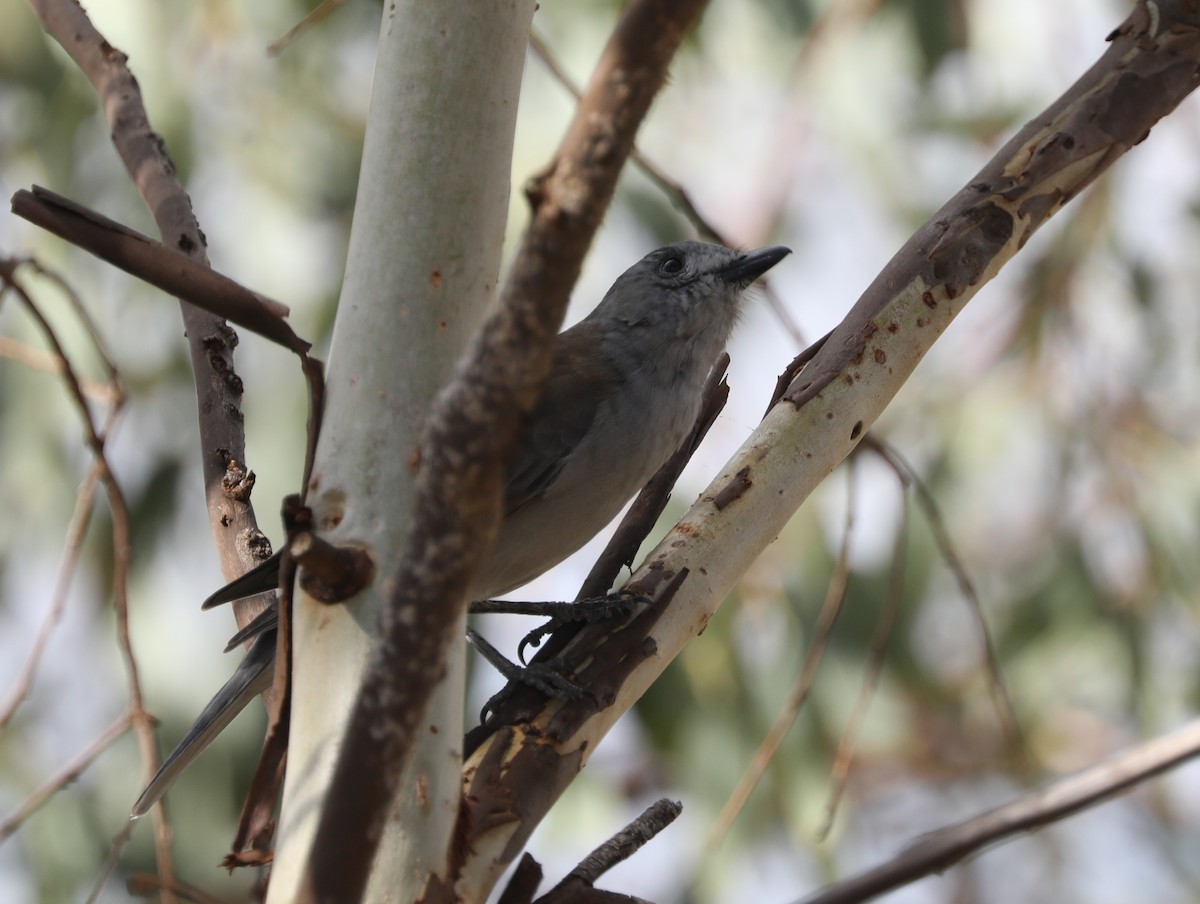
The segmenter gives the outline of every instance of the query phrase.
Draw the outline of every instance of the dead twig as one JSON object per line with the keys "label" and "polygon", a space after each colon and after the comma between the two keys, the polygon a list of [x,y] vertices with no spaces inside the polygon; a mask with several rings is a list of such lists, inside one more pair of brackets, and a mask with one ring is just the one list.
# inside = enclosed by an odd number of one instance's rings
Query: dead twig
{"label": "dead twig", "polygon": [[215,316],[232,322],[299,354],[306,352],[311,345],[295,334],[285,319],[290,312],[286,306],[249,289],[212,269],[208,265],[45,188],[35,185],[31,190],[19,190],[11,199],[12,210],[17,215],[153,286]]}
{"label": "dead twig", "polygon": [[592,852],[582,861],[556,886],[538,900],[538,904],[567,904],[578,901],[634,901],[638,899],[610,892],[600,892],[601,897],[596,897],[592,887],[599,877],[616,865],[628,859],[676,819],[682,811],[682,804],[668,799],[660,799],[622,830]]}
{"label": "dead twig", "polygon": [[[63,554],[47,614],[5,704],[0,710],[0,737],[28,694],[46,647],[63,614],[68,589],[76,571],[84,539],[95,505],[95,493],[104,465],[94,461],[76,493],[76,505],[68,525]],[[125,401],[124,391],[103,339],[78,295],[60,276],[31,259],[8,262],[0,294],[9,287],[8,276],[15,277],[16,266],[25,266],[57,285],[73,308],[77,319],[90,339],[108,379],[106,383],[76,377],[80,391],[88,398],[106,401],[111,407],[99,435],[106,437],[118,418]],[[62,355],[21,345],[24,352],[20,360],[46,365],[42,368],[65,378],[71,366]],[[22,291],[26,304],[33,304],[27,291]]]}

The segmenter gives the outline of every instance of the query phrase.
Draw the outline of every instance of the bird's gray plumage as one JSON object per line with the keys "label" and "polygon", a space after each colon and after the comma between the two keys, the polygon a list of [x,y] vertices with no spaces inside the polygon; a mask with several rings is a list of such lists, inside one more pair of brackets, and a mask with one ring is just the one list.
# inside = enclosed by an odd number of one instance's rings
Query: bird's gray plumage
{"label": "bird's gray plumage", "polygon": [[[661,247],[634,265],[618,278],[597,307],[584,319],[556,337],[549,382],[528,420],[507,473],[504,516],[494,546],[472,585],[472,599],[499,596],[517,588],[562,561],[596,535],[681,444],[697,416],[703,383],[737,323],[744,290],[790,251],[780,246],[743,254],[721,246],[689,241]],[[236,673],[207,707],[134,806],[133,817],[145,814],[185,767],[269,680],[277,618],[268,610],[238,638],[256,638]],[[271,589],[278,579],[278,558],[274,558],[204,601],[204,608]]]}

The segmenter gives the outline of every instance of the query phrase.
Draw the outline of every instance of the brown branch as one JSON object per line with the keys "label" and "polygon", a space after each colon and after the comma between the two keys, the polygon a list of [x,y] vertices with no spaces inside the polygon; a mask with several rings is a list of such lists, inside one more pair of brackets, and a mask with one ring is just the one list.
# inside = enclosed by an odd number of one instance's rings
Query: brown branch
{"label": "brown branch", "polygon": [[633,147],[636,132],[666,77],[667,67],[704,8],[704,0],[636,0],[628,6],[603,51],[569,127],[551,163],[527,185],[526,191],[533,207],[533,217],[508,275],[504,292],[510,297],[567,295],[576,281],[585,253],[611,201],[620,172]]}
{"label": "brown branch", "polygon": [[287,307],[245,287],[188,256],[71,200],[39,186],[30,190],[20,190],[10,199],[13,213],[132,275],[184,301],[237,324],[301,355],[310,348],[310,344],[298,337],[284,319],[290,314]]}
{"label": "brown branch", "polygon": [[267,48],[268,55],[275,56],[281,53],[310,29],[314,27],[340,8],[346,0],[323,0],[311,10],[296,24],[291,27],[281,36],[269,44]]}
{"label": "brown branch", "polygon": [[1157,775],[1200,755],[1200,722],[1194,722],[1176,732],[1145,742],[1125,753],[1027,795],[1011,803],[921,837],[888,862],[843,881],[805,899],[802,904],[849,904],[890,891],[924,876],[941,871],[990,844],[1051,824],[1089,807],[1102,803]]}
{"label": "brown branch", "polygon": [[[127,57],[104,38],[91,22],[82,6],[72,0],[28,0],[47,34],[57,40],[99,94],[113,144],[154,219],[165,244],[207,267],[205,241],[192,211],[190,199],[178,181],[162,137],[152,130],[137,81],[126,64]],[[250,550],[236,540],[248,532],[258,533],[252,506],[247,498],[231,498],[222,492],[222,479],[230,461],[245,462],[245,442],[240,405],[242,385],[234,370],[232,357],[237,335],[219,318],[185,303],[180,308],[191,357],[197,393],[201,456],[210,524],[224,576],[230,580],[256,564]],[[250,621],[265,604],[260,600],[235,606],[239,627]]]}
{"label": "brown branch", "polygon": [[[0,356],[16,362],[29,368],[61,376],[63,369],[62,360],[43,350],[31,347],[20,341],[4,336],[0,336]],[[111,406],[117,404],[119,400],[108,384],[82,376],[80,382],[81,388],[87,397],[96,403]]]}
{"label": "brown branch", "polygon": [[668,826],[682,813],[682,803],[663,798],[653,804],[622,830],[592,852],[571,871],[568,877],[580,880],[590,886],[611,868],[628,859]]}
{"label": "brown branch", "polygon": [[[27,695],[47,644],[63,613],[69,584],[74,578],[86,531],[95,508],[95,490],[105,466],[96,460],[92,465],[77,491],[75,508],[68,525],[63,554],[47,614],[4,706],[0,708],[0,737]],[[13,288],[27,305],[33,305],[32,299],[23,288],[10,282],[15,276],[15,268],[23,264],[57,285],[67,299],[95,350],[109,381],[103,384],[74,375],[70,364],[62,355],[23,346],[22,359],[67,379],[74,378],[81,397],[102,399],[111,407],[98,436],[105,437],[120,414],[125,398],[117,370],[100,334],[77,293],[56,273],[31,260],[21,261],[13,260],[3,265],[1,289]],[[38,319],[45,324],[45,318],[39,314]]]}
{"label": "brown branch", "polygon": [[661,799],[648,808],[636,819],[586,857],[556,886],[537,900],[537,904],[582,904],[587,901],[596,904],[629,904],[642,900],[625,895],[594,889],[593,885],[598,878],[614,866],[628,859],[674,821],[682,811],[682,804],[666,799]]}
{"label": "brown branch", "polygon": [[728,353],[722,353],[709,375],[702,391],[700,410],[692,430],[681,446],[658,471],[638,494],[607,545],[589,572],[576,598],[585,599],[604,595],[614,583],[621,567],[631,565],[639,547],[652,529],[668,503],[672,491],[681,473],[693,456],[728,399],[729,387],[725,375],[730,359]]}
{"label": "brown branch", "polygon": [[781,400],[789,387],[804,369],[817,355],[830,337],[831,333],[827,333],[799,353],[784,369],[777,379],[776,384],[763,417]]}

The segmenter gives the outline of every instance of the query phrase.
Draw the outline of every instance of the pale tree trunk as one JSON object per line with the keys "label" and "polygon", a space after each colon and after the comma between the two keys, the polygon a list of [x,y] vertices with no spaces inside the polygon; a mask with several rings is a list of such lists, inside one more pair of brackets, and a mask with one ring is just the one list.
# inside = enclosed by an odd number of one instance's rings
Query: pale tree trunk
{"label": "pale tree trunk", "polygon": [[[433,396],[447,381],[496,288],[509,198],[511,151],[526,44],[534,2],[493,3],[454,2],[386,4],[345,278],[331,352],[326,413],[311,484],[311,501],[318,527],[327,539],[366,546],[374,557],[380,580],[345,606],[325,606],[301,595],[295,607],[293,697],[288,766],[269,902],[295,899],[344,727],[356,695],[375,624],[409,526],[412,507],[414,454]],[[445,675],[431,703],[396,804],[384,831],[366,899],[412,900],[429,872],[442,872],[459,799],[465,650],[461,643],[450,651]]]}

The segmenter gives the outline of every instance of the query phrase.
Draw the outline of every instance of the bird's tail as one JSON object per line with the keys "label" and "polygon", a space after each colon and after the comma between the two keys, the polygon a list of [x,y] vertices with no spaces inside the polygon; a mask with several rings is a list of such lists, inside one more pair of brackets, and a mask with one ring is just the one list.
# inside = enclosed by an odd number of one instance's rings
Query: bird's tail
{"label": "bird's tail", "polygon": [[232,676],[210,701],[138,799],[131,812],[131,819],[135,819],[147,813],[169,788],[177,778],[250,701],[269,686],[273,677],[272,667],[276,649],[276,630],[271,630],[258,636]]}

